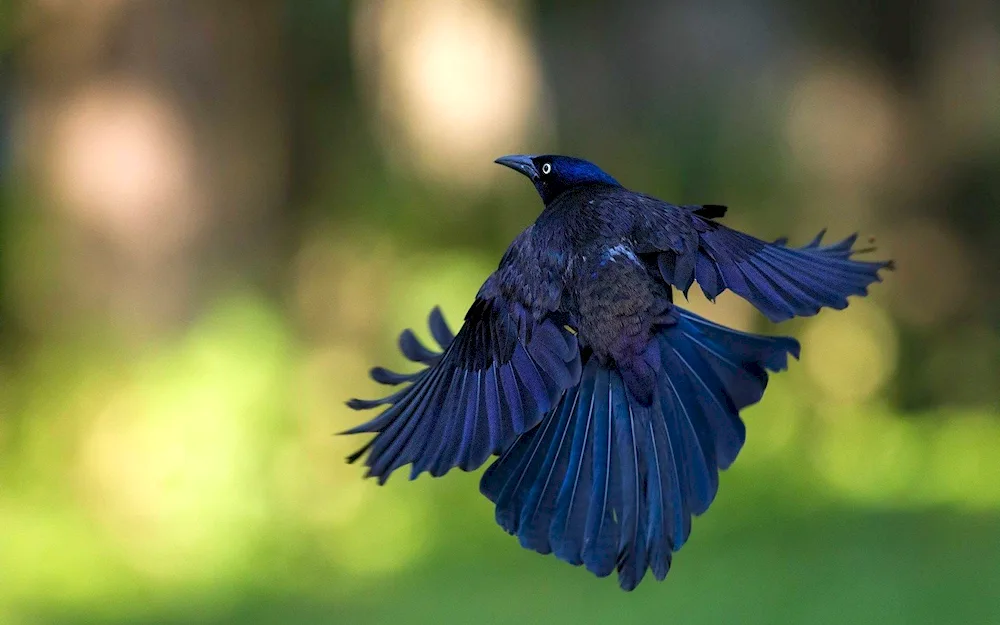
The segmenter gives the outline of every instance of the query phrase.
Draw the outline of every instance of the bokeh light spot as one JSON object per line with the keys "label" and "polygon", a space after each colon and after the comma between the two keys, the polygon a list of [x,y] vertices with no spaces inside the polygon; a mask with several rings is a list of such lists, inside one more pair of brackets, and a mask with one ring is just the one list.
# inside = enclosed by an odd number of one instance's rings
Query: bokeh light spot
{"label": "bokeh light spot", "polygon": [[961,309],[969,293],[973,263],[960,237],[942,222],[928,218],[915,218],[895,225],[885,234],[886,246],[891,249],[897,268],[886,285],[896,312],[908,322],[916,326],[927,327],[941,323]]}
{"label": "bokeh light spot", "polygon": [[841,186],[866,185],[878,179],[885,169],[899,131],[896,127],[897,111],[887,86],[877,74],[845,61],[826,61],[813,68],[793,87],[786,125],[786,136],[796,162],[824,178]]}
{"label": "bokeh light spot", "polygon": [[124,383],[91,426],[81,445],[80,475],[91,511],[119,542],[135,567],[152,576],[194,580],[219,575],[238,563],[263,518],[265,492],[258,486],[268,458],[262,450],[280,415],[274,409],[278,381],[286,367],[287,340],[278,319],[252,299],[241,298],[225,304],[201,321],[175,350],[143,363],[131,383]]}
{"label": "bokeh light spot", "polygon": [[906,497],[920,467],[919,438],[913,427],[898,418],[880,411],[859,412],[834,406],[823,411],[824,431],[819,440],[819,449],[813,457],[817,470],[825,480],[842,494],[852,499],[862,500],[873,506],[892,506]]}
{"label": "bokeh light spot", "polygon": [[54,118],[51,165],[54,189],[61,206],[87,226],[105,235],[123,250],[138,257],[155,256],[172,251],[195,234],[203,216],[195,197],[193,180],[194,154],[190,133],[180,114],[164,95],[145,85],[116,82],[102,82],[94,84],[66,102]]}
{"label": "bokeh light spot", "polygon": [[390,156],[441,184],[476,189],[494,178],[492,159],[523,146],[541,97],[541,74],[536,54],[519,18],[509,3],[486,0],[439,0],[421,3],[405,0],[372,0],[359,4],[354,34],[357,46],[357,59],[365,71],[375,76],[374,94],[385,146]]}
{"label": "bokeh light spot", "polygon": [[809,322],[802,339],[802,362],[812,381],[828,400],[839,403],[856,404],[870,400],[895,371],[898,345],[894,326],[884,311],[868,300],[853,299],[845,311],[825,311]]}

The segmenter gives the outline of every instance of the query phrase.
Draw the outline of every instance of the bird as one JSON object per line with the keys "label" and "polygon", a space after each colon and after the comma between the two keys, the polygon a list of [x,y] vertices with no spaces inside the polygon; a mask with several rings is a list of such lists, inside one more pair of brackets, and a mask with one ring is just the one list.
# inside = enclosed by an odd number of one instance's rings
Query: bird
{"label": "bird", "polygon": [[686,296],[695,281],[710,301],[727,289],[747,300],[774,323],[848,306],[848,296],[863,296],[893,262],[856,260],[856,234],[824,246],[824,230],[803,247],[790,247],[785,238],[767,242],[721,224],[728,207],[720,205],[676,205],[628,189],[592,162],[570,156],[521,154],[500,157],[494,161],[529,178],[544,205],[537,219],[514,239],[478,292],[457,334],[452,332],[439,308],[431,310],[427,324],[440,352],[427,347],[408,329],[398,337],[401,354],[425,368],[407,375],[376,366],[369,373],[376,382],[402,388],[381,399],[348,401],[353,410],[383,409],[376,417],[343,433],[375,435],[347,460],[352,464],[365,455],[366,475],[383,484],[395,470],[411,464],[410,480],[425,472],[437,478],[454,468],[472,472],[494,458],[480,479],[480,491],[495,505],[496,522],[523,547],[587,569],[599,578],[617,571],[620,588],[633,591],[649,570],[658,581],[666,578],[674,555],[689,538],[693,517],[705,513],[717,495],[720,471],[731,467],[746,440],[746,430],[739,411],[761,400],[770,374],[787,369],[789,356],[799,358],[800,344],[792,337],[758,335],[726,328],[675,303],[674,290]]}

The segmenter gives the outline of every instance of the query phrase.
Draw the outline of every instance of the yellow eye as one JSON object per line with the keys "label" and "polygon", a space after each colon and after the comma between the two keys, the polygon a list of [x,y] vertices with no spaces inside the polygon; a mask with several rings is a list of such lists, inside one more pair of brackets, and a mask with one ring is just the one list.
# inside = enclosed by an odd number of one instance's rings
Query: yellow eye
{"label": "yellow eye", "polygon": [[541,171],[543,175],[547,175],[551,173],[552,169],[552,167],[551,163],[544,163],[542,166]]}

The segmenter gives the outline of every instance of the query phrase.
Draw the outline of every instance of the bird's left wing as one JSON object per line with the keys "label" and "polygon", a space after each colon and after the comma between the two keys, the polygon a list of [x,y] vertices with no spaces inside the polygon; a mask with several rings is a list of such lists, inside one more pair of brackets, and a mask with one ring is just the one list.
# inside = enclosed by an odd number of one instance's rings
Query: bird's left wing
{"label": "bird's left wing", "polygon": [[865,295],[870,284],[880,280],[879,270],[892,268],[892,261],[863,261],[852,258],[854,254],[869,251],[853,249],[857,234],[835,243],[822,245],[823,231],[804,247],[789,247],[785,239],[767,242],[725,226],[714,220],[726,214],[724,205],[677,206],[635,193],[635,202],[630,204],[633,233],[641,252],[655,254],[659,273],[665,281],[686,293],[695,280],[710,300],[728,289],[746,299],[775,323],[797,316],[811,316],[824,307],[839,309],[847,307],[849,295]]}
{"label": "bird's left wing", "polygon": [[348,459],[352,463],[367,452],[368,474],[383,483],[396,468],[412,463],[411,480],[426,470],[436,477],[457,466],[466,471],[475,470],[492,455],[505,450],[519,435],[533,428],[560,398],[564,390],[575,385],[580,375],[580,356],[575,335],[557,321],[544,315],[539,321],[523,306],[485,288],[466,315],[464,327],[453,337],[439,309],[432,310],[429,321],[431,333],[443,351],[428,350],[408,329],[400,335],[399,346],[405,357],[428,366],[413,374],[399,374],[380,367],[371,370],[371,378],[386,385],[407,384],[401,391],[377,400],[352,400],[348,406],[358,410],[387,406],[379,416],[344,433],[377,433],[371,441]]}

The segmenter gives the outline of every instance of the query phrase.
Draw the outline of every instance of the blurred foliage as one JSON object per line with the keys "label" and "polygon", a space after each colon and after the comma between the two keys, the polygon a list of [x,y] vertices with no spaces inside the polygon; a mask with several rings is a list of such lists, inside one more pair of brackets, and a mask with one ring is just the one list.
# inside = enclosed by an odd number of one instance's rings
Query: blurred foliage
{"label": "blurred foliage", "polygon": [[[0,2],[0,623],[337,623],[552,622],[927,623],[1000,621],[1000,481],[1000,281],[1000,223],[991,218],[1000,200],[1000,24],[987,3],[808,3],[495,2],[375,0],[363,2]],[[803,342],[803,359],[774,379],[762,403],[747,410],[748,443],[664,584],[648,580],[632,595],[556,560],[524,551],[498,528],[473,472],[408,482],[402,473],[380,488],[342,460],[361,443],[333,435],[358,421],[342,400],[379,392],[365,374],[372,364],[398,365],[394,336],[405,326],[427,338],[423,319],[434,304],[455,324],[512,237],[539,212],[531,188],[489,164],[493,155],[522,151],[575,153],[595,159],[628,185],[679,202],[724,202],[732,207],[726,222],[764,236],[806,240],[825,225],[838,237],[860,228],[900,269],[848,308],[773,327],[733,296],[709,304],[695,289],[687,306],[737,328],[794,334]]]}

